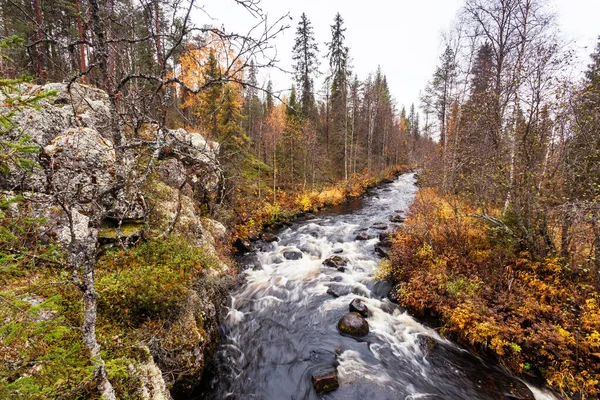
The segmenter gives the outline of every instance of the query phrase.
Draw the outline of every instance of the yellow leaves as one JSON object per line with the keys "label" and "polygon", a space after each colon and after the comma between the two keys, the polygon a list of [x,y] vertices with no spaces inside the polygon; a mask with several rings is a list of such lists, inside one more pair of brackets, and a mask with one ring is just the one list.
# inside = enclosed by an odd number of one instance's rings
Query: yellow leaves
{"label": "yellow leaves", "polygon": [[455,326],[453,328],[451,325],[450,329],[453,330],[456,328],[461,329],[459,330],[464,331],[466,327],[470,327],[474,319],[474,316],[472,310],[460,306],[455,308],[450,317],[450,323]]}

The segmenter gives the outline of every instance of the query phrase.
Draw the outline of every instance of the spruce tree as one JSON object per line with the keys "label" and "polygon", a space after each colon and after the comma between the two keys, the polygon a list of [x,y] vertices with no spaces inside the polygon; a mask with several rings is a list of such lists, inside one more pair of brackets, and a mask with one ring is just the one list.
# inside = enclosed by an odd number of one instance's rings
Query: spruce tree
{"label": "spruce tree", "polygon": [[319,51],[314,36],[313,28],[305,13],[303,13],[297,28],[295,42],[293,49],[293,58],[294,63],[293,67],[295,76],[294,77],[300,92],[300,100],[301,110],[303,117],[308,117],[314,109],[314,89],[313,84],[314,78],[318,73],[318,55]]}

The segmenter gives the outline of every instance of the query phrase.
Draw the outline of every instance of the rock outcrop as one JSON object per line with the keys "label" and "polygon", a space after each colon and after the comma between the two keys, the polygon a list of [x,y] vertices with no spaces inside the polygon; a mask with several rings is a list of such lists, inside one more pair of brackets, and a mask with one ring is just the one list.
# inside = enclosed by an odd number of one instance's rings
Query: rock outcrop
{"label": "rock outcrop", "polygon": [[[197,133],[178,130],[161,129],[150,123],[140,125],[134,130],[121,120],[105,92],[90,86],[78,84],[53,83],[41,86],[30,85],[21,87],[24,98],[46,91],[56,91],[55,95],[39,100],[39,107],[16,109],[11,118],[14,126],[2,140],[16,143],[25,136],[29,137],[28,145],[36,146],[39,151],[22,154],[34,165],[31,169],[12,165],[8,174],[0,176],[0,188],[5,194],[22,196],[28,207],[17,207],[7,212],[46,220],[40,242],[57,240],[66,246],[74,238],[98,238],[100,244],[137,240],[172,233],[185,237],[189,243],[202,248],[216,258],[220,242],[227,240],[227,231],[220,222],[206,218],[218,199],[222,181],[221,170],[217,160],[220,146]],[[145,399],[169,399],[168,386],[181,393],[197,384],[210,349],[215,346],[217,334],[217,305],[226,293],[225,284],[219,281],[228,268],[223,262],[212,265],[212,269],[204,272],[203,279],[209,277],[216,282],[190,291],[185,307],[181,310],[173,310],[174,319],[168,332],[145,341],[152,355],[148,363],[129,366],[130,373],[147,379],[139,391]],[[182,348],[180,339],[185,336],[185,344]]]}

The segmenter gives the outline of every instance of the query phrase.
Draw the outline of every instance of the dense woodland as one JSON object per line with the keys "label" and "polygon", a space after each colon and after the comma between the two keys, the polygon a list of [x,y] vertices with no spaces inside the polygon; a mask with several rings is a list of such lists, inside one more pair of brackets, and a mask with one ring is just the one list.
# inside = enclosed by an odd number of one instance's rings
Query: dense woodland
{"label": "dense woodland", "polygon": [[[541,378],[564,394],[596,399],[600,378],[600,110],[600,42],[582,79],[572,81],[572,53],[559,36],[555,20],[546,0],[466,0],[455,27],[444,35],[445,48],[418,105],[407,109],[395,103],[384,72],[374,64],[372,75],[358,78],[352,71],[351,45],[345,38],[346,25],[340,13],[332,17],[331,36],[325,45],[317,43],[309,17],[303,13],[295,26],[287,26],[287,16],[269,23],[257,0],[234,0],[257,24],[245,34],[205,24],[203,8],[192,0],[105,0],[0,0],[0,83],[7,109],[33,107],[52,92],[23,100],[17,93],[27,85],[60,82],[91,85],[107,92],[113,114],[109,135],[116,147],[116,187],[135,180],[134,198],[151,179],[155,162],[170,151],[165,141],[169,129],[185,128],[219,143],[220,189],[199,211],[224,222],[234,229],[234,239],[257,234],[263,225],[306,211],[337,203],[359,194],[386,174],[408,165],[418,169],[421,189],[404,226],[397,232],[392,259],[383,265],[382,275],[396,282],[393,297],[415,314],[434,318],[445,333],[480,353],[494,357],[514,373]],[[185,279],[161,270],[145,283],[157,297],[165,291],[160,279],[171,279],[168,287],[192,280],[200,256],[180,241],[148,243],[129,251],[126,244],[116,261],[102,261],[95,242],[86,251],[71,245],[64,254],[31,241],[37,221],[9,218],[5,212],[14,201],[3,186],[0,260],[4,269],[28,268],[31,259],[72,269],[84,278],[73,291],[60,292],[68,301],[69,324],[83,326],[84,342],[67,355],[52,350],[64,337],[75,342],[75,330],[52,338],[54,345],[17,354],[1,368],[3,382],[29,394],[45,389],[50,396],[101,394],[107,398],[125,395],[131,388],[119,358],[129,342],[101,353],[95,335],[97,301],[94,277],[97,259],[110,274],[130,265],[164,265],[174,251],[184,255]],[[168,321],[152,298],[131,297],[152,320],[126,320],[120,309],[102,309],[103,298],[119,303],[119,291],[105,282],[101,288],[99,318],[118,320],[115,326],[101,326],[99,337],[112,337],[134,327],[156,334]],[[281,88],[259,78],[276,63],[272,41],[286,29],[294,30],[295,38],[293,53],[291,88]],[[14,167],[33,168],[25,154],[37,152],[25,136],[16,143],[1,142],[0,171],[5,176]],[[47,374],[27,387],[17,385],[18,364],[42,355],[49,357]],[[50,337],[21,322],[0,332],[0,351],[20,330],[22,337]],[[69,377],[63,388],[51,387],[49,375],[59,373]],[[3,112],[0,121],[2,134],[10,133],[12,112]],[[140,155],[135,179],[131,179],[130,152]],[[61,194],[63,208],[70,211],[79,200]],[[100,211],[90,217],[99,229],[106,216]],[[0,281],[7,285],[23,275],[16,274]],[[86,347],[90,356],[88,364],[79,357]],[[1,301],[10,304],[10,292],[2,292]],[[137,282],[133,294],[147,289]],[[11,302],[20,313],[24,304]]]}

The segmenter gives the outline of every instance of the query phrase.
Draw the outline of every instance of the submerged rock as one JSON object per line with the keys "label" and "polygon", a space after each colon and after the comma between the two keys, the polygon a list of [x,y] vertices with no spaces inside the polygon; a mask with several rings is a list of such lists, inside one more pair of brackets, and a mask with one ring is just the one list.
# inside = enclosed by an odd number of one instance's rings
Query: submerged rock
{"label": "submerged rock", "polygon": [[332,296],[337,298],[340,297],[347,295],[351,293],[351,288],[347,286],[341,285],[331,285],[328,289],[326,293]]}
{"label": "submerged rock", "polygon": [[351,336],[360,337],[366,336],[369,332],[369,325],[367,321],[358,313],[354,312],[350,312],[341,317],[338,323],[337,327],[340,332]]}
{"label": "submerged rock", "polygon": [[347,265],[348,261],[349,260],[344,257],[343,257],[335,255],[324,260],[322,264],[329,267],[334,268],[338,268],[338,271],[341,267],[345,267]]}
{"label": "submerged rock", "polygon": [[284,258],[288,260],[298,260],[302,258],[303,256],[303,254],[299,251],[284,251],[283,254]]}
{"label": "submerged rock", "polygon": [[312,383],[317,393],[321,393],[333,391],[339,387],[337,372],[333,367],[332,369],[318,373],[312,376]]}
{"label": "submerged rock", "polygon": [[362,317],[367,318],[369,313],[368,308],[365,304],[363,300],[356,298],[349,304],[349,311],[359,313]]}

